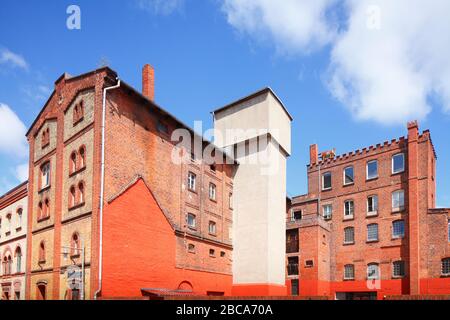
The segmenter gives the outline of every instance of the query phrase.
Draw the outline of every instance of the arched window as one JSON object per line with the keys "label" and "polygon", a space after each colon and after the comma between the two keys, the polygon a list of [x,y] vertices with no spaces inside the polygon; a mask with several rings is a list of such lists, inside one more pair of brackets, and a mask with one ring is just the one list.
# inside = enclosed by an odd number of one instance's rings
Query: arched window
{"label": "arched window", "polygon": [[44,208],[43,217],[48,217],[50,214],[50,206],[49,199],[45,199],[44,204]]}
{"label": "arched window", "polygon": [[83,119],[84,115],[84,103],[85,102],[81,101],[75,105],[73,111],[73,123],[74,125]]}
{"label": "arched window", "polygon": [[7,221],[6,228],[6,232],[9,233],[11,232],[12,222],[12,217],[11,213],[8,213],[6,217]]}
{"label": "arched window", "polygon": [[76,191],[75,186],[71,186],[70,188],[69,197],[69,208],[71,208],[75,206],[76,202]]}
{"label": "arched window", "polygon": [[24,209],[20,208],[18,209],[17,210],[17,228],[20,228],[22,226],[23,210]]}
{"label": "arched window", "polygon": [[38,217],[37,215],[38,220],[42,219],[43,217],[44,212],[43,211],[43,203],[41,202],[39,202],[38,207]]}
{"label": "arched window", "polygon": [[367,279],[379,279],[379,265],[376,263],[369,263],[367,269]]}
{"label": "arched window", "polygon": [[81,181],[78,185],[79,192],[78,197],[78,202],[79,204],[83,204],[85,201],[85,196],[84,183],[82,182]]}
{"label": "arched window", "polygon": [[80,239],[79,234],[75,232],[76,233],[73,233],[71,240],[71,256],[79,256],[81,252],[80,251],[81,247],[80,243]]}
{"label": "arched window", "polygon": [[19,273],[21,272],[22,266],[22,255],[21,248],[19,247],[17,247],[15,252],[16,266],[16,272]]}
{"label": "arched window", "polygon": [[44,263],[46,259],[45,245],[46,244],[42,241],[39,246],[39,263]]}
{"label": "arched window", "polygon": [[79,157],[80,155],[79,163],[79,167],[80,169],[85,167],[86,163],[86,150],[85,146],[81,146],[79,149]]}
{"label": "arched window", "polygon": [[70,174],[76,171],[77,169],[77,155],[75,151],[74,150],[71,154],[70,158],[69,171]]}
{"label": "arched window", "polygon": [[39,282],[38,284],[37,282],[36,295],[37,300],[46,300],[46,283],[42,282]]}
{"label": "arched window", "polygon": [[9,253],[6,255],[4,255],[3,262],[3,274],[5,275],[9,275],[11,274],[12,264],[12,258],[10,254]]}

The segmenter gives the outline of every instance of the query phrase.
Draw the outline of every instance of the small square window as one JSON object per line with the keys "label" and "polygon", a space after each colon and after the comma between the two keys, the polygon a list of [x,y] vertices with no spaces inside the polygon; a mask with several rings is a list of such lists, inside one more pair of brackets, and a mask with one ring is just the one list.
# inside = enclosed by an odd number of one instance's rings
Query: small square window
{"label": "small square window", "polygon": [[354,183],[354,170],[353,166],[351,166],[344,169],[344,185],[349,185]]}
{"label": "small square window", "polygon": [[195,251],[195,245],[191,243],[189,244],[188,245],[188,251],[192,253],[196,252]]}
{"label": "small square window", "polygon": [[302,219],[302,211],[300,210],[295,210],[297,211],[292,211],[291,221],[298,221]]}
{"label": "small square window", "polygon": [[332,176],[331,172],[327,172],[322,175],[322,190],[328,190],[332,188]]}
{"label": "small square window", "polygon": [[310,268],[314,266],[314,264],[313,260],[306,260],[305,262],[305,266],[306,268]]}
{"label": "small square window", "polygon": [[223,251],[221,251],[220,254],[221,257],[225,257],[226,255],[227,254]]}
{"label": "small square window", "polygon": [[214,249],[210,249],[209,251],[209,255],[212,257],[215,257],[215,250]]}
{"label": "small square window", "polygon": [[402,153],[398,154],[397,154],[392,157],[392,173],[394,174],[398,173],[403,172],[405,167],[404,154]]}
{"label": "small square window", "polygon": [[372,160],[374,161],[369,161],[367,164],[367,171],[366,178],[367,180],[374,179],[378,177],[378,161],[376,160]]}

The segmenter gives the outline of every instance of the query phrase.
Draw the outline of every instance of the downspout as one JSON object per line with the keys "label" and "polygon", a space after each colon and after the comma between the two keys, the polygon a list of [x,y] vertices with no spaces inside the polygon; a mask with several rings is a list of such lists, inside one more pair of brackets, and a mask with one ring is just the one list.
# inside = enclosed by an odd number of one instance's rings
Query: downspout
{"label": "downspout", "polygon": [[94,294],[94,299],[97,300],[98,296],[101,291],[102,287],[102,266],[103,244],[103,211],[104,193],[105,159],[105,135],[106,103],[106,99],[107,91],[119,88],[121,84],[121,80],[118,78],[116,78],[118,82],[113,86],[103,88],[102,114],[101,137],[101,170],[100,193],[99,216],[99,253],[98,276],[98,288]]}

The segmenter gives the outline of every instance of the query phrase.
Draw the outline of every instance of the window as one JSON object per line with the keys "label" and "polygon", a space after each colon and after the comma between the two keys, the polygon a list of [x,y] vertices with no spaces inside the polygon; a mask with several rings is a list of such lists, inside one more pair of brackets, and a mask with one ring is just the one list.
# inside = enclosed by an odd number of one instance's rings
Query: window
{"label": "window", "polygon": [[16,264],[16,272],[19,273],[21,272],[22,268],[22,255],[21,248],[19,247],[17,247],[15,252]]}
{"label": "window", "polygon": [[209,221],[209,232],[210,234],[215,235],[216,233],[216,223],[213,221]]}
{"label": "window", "polygon": [[50,136],[49,129],[48,127],[44,130],[43,130],[41,138],[41,147],[44,148],[48,145],[49,145],[50,140]]}
{"label": "window", "polygon": [[42,219],[43,215],[43,206],[42,202],[39,202],[38,207],[38,214],[37,218],[38,220]]}
{"label": "window", "polygon": [[297,279],[291,279],[291,295],[294,296],[298,296],[299,294],[299,280]]}
{"label": "window", "polygon": [[354,170],[353,166],[351,166],[344,169],[344,185],[349,185],[354,183]]}
{"label": "window", "polygon": [[209,186],[209,199],[215,201],[216,199],[216,185],[212,183],[210,183]]}
{"label": "window", "polygon": [[79,190],[78,199],[78,204],[83,204],[85,201],[85,199],[84,184],[85,183],[81,182],[78,185],[78,192]]}
{"label": "window", "polygon": [[323,215],[324,219],[326,219],[327,220],[332,218],[332,205],[330,204],[328,204],[323,206]]}
{"label": "window", "polygon": [[70,159],[69,174],[74,173],[77,169],[77,155],[75,151],[71,153]]}
{"label": "window", "polygon": [[187,224],[189,228],[195,228],[196,226],[196,216],[194,214],[188,213],[187,216]]}
{"label": "window", "polygon": [[195,253],[195,245],[191,243],[189,244],[188,245],[188,251],[192,253]]}
{"label": "window", "polygon": [[394,174],[399,173],[404,171],[405,163],[404,158],[404,154],[402,153],[398,154],[397,154],[392,157],[392,174]]}
{"label": "window", "polygon": [[41,166],[41,189],[43,189],[49,186],[50,186],[50,162],[47,162]]}
{"label": "window", "polygon": [[367,241],[378,241],[378,224],[370,224],[368,225],[367,226]]}
{"label": "window", "polygon": [[11,223],[12,217],[11,213],[8,213],[6,217],[7,221],[6,222],[6,233],[9,234],[11,232],[12,222]]}
{"label": "window", "polygon": [[75,206],[76,202],[76,191],[75,186],[71,186],[69,194],[69,208],[71,208]]}
{"label": "window", "polygon": [[84,103],[82,99],[79,103],[74,106],[73,113],[73,122],[74,126],[76,124],[83,119],[84,115]]}
{"label": "window", "polygon": [[220,254],[221,257],[225,257],[226,253],[223,251],[221,251]]}
{"label": "window", "polygon": [[286,230],[286,253],[295,253],[299,251],[299,230],[297,229],[288,229],[290,230]]}
{"label": "window", "polygon": [[297,257],[288,257],[287,273],[289,276],[293,275],[297,275],[299,274],[298,265],[299,258]]}
{"label": "window", "polygon": [[37,300],[46,300],[46,284],[38,284],[37,287]]}
{"label": "window", "polygon": [[322,190],[327,190],[331,189],[332,185],[332,177],[331,172],[327,172],[322,175]]}
{"label": "window", "polygon": [[353,244],[354,242],[354,228],[352,227],[348,227],[344,229],[344,244]]}
{"label": "window", "polygon": [[210,249],[209,251],[209,255],[212,257],[215,257],[215,250],[214,249]]}
{"label": "window", "polygon": [[299,210],[294,211],[293,209],[291,217],[291,221],[298,221],[302,219],[302,212],[303,211]]}
{"label": "window", "polygon": [[157,128],[158,131],[162,133],[167,134],[169,133],[169,130],[167,125],[160,121],[158,121]]}
{"label": "window", "polygon": [[392,237],[395,238],[403,238],[405,234],[405,230],[404,221],[402,220],[397,220],[392,223]]}
{"label": "window", "polygon": [[39,201],[38,208],[38,215],[37,217],[38,221],[46,218],[49,217],[50,211],[50,207],[49,200],[45,198],[44,203],[40,202]]}
{"label": "window", "polygon": [[354,265],[350,264],[344,266],[344,279],[346,280],[350,280],[354,279]]}
{"label": "window", "polygon": [[348,200],[344,202],[344,219],[349,219],[353,218],[354,214],[354,201],[352,200]]}
{"label": "window", "polygon": [[378,177],[378,164],[377,160],[372,160],[367,163],[366,175],[366,179],[368,180],[373,179]]}
{"label": "window", "polygon": [[79,169],[81,169],[85,167],[86,163],[86,148],[83,146],[79,148]]}
{"label": "window", "polygon": [[212,164],[210,166],[210,170],[215,173],[216,171],[216,165]]}
{"label": "window", "polygon": [[405,276],[405,265],[404,261],[394,261],[393,264],[393,277],[401,277]]}
{"label": "window", "polygon": [[446,259],[442,259],[442,264],[441,271],[442,275],[446,276],[450,276],[450,258],[444,258]]}
{"label": "window", "polygon": [[44,263],[46,259],[45,245],[43,241],[40,243],[39,250],[39,255],[38,259],[39,258],[38,262],[40,263]]}
{"label": "window", "polygon": [[78,289],[72,288],[74,289],[70,289],[70,300],[80,300],[80,290]]}
{"label": "window", "polygon": [[229,193],[229,209],[233,209],[233,194],[231,193]]}
{"label": "window", "polygon": [[310,268],[314,266],[314,264],[313,260],[306,260],[305,262],[305,266],[306,268]]}
{"label": "window", "polygon": [[4,275],[10,275],[12,272],[12,259],[10,254],[6,255],[5,255],[3,259],[3,271]]}
{"label": "window", "polygon": [[379,268],[378,264],[374,263],[370,263],[372,264],[368,264],[367,271],[367,278],[370,279],[379,279]]}
{"label": "window", "polygon": [[20,209],[17,209],[17,224],[16,229],[21,228],[22,224],[23,213],[23,209],[22,208],[18,208]]}
{"label": "window", "polygon": [[373,196],[369,196],[367,199],[367,215],[377,215],[378,207],[378,196],[374,195]]}
{"label": "window", "polygon": [[79,256],[81,253],[81,248],[80,239],[78,233],[74,233],[71,238],[70,251],[72,257],[75,256]]}
{"label": "window", "polygon": [[195,191],[196,189],[196,175],[194,173],[190,172],[188,174],[188,189],[192,191]]}
{"label": "window", "polygon": [[392,210],[393,212],[400,211],[404,210],[404,192],[403,190],[399,190],[392,193]]}

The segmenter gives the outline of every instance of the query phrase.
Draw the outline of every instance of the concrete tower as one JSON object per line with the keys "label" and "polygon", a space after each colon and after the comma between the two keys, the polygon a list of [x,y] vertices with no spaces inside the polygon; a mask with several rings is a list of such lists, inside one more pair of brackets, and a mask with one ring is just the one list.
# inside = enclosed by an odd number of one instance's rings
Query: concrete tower
{"label": "concrete tower", "polygon": [[270,88],[266,88],[213,112],[216,133],[215,142],[218,147],[226,148],[228,153],[233,154],[239,165],[234,178],[233,195],[234,210],[233,215],[233,295],[285,295],[285,225],[286,203],[286,159],[291,153],[291,124],[292,118],[280,100]]}

